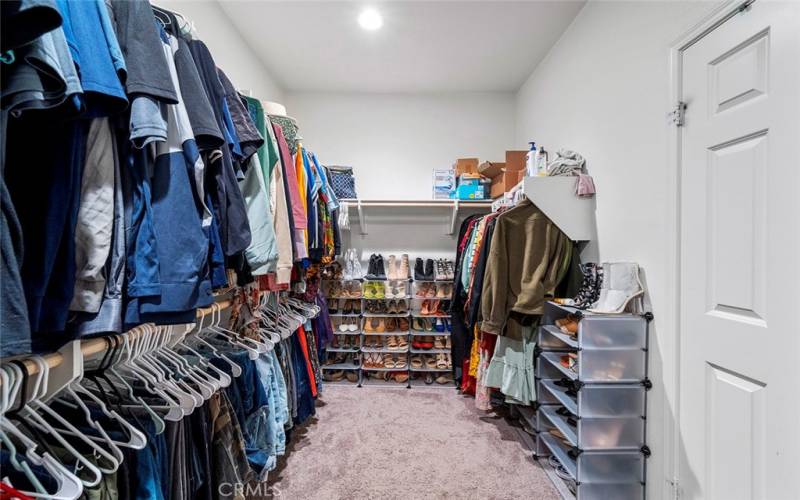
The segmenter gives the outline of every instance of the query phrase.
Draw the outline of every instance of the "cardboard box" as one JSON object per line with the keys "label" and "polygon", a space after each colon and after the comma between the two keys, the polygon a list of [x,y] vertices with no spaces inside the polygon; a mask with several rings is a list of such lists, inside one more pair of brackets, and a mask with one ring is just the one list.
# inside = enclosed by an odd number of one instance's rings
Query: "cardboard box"
{"label": "cardboard box", "polygon": [[486,199],[486,190],[483,182],[479,179],[462,179],[456,189],[456,198],[460,200],[481,200]]}
{"label": "cardboard box", "polygon": [[505,167],[505,163],[499,162],[493,162],[487,161],[478,166],[478,172],[482,175],[489,178],[494,178],[499,175],[503,172]]}
{"label": "cardboard box", "polygon": [[490,191],[490,197],[493,199],[497,198],[509,191],[519,183],[524,177],[526,172],[524,169],[513,171],[505,168],[501,174],[494,177],[492,179]]}
{"label": "cardboard box", "polygon": [[512,171],[526,170],[527,151],[506,151],[506,160],[505,164],[507,170]]}
{"label": "cardboard box", "polygon": [[455,176],[458,177],[461,175],[466,173],[471,174],[478,174],[478,166],[479,162],[478,158],[463,158],[461,159],[457,159],[455,166],[454,164]]}

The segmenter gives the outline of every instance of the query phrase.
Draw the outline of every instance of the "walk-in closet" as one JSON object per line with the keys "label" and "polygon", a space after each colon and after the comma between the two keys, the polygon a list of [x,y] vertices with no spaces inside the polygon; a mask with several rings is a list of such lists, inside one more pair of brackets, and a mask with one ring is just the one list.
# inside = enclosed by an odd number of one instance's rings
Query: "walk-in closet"
{"label": "walk-in closet", "polygon": [[800,497],[800,338],[800,224],[800,3],[790,0],[499,0],[0,0],[0,219],[0,498],[11,500],[505,499],[580,500],[794,500]]}

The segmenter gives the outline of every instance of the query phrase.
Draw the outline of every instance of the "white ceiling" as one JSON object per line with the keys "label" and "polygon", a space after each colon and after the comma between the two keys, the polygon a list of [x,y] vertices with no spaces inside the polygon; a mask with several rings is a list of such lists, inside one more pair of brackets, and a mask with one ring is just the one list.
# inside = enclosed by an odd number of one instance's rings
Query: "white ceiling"
{"label": "white ceiling", "polygon": [[[397,92],[513,91],[518,89],[581,9],[584,1],[387,1],[380,2],[304,1],[275,1],[261,2],[233,0],[220,2],[222,8],[247,42],[258,54],[269,71],[284,88],[290,91]],[[357,23],[358,13],[367,5],[375,7],[383,15],[384,27],[373,32],[362,30]]]}

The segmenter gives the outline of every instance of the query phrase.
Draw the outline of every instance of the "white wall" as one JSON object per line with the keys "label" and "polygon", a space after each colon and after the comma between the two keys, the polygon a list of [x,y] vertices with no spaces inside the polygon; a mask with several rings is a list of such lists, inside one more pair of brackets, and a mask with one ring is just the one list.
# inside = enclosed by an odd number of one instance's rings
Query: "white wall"
{"label": "white wall", "polygon": [[717,4],[708,2],[589,2],[545,59],[518,92],[516,104],[516,144],[519,148],[532,138],[553,153],[559,148],[575,149],[585,156],[598,190],[597,204],[599,259],[637,261],[644,268],[656,320],[651,330],[650,375],[656,387],[649,393],[648,439],[654,455],[648,462],[648,498],[665,498],[667,487],[665,475],[671,474],[668,457],[671,444],[664,436],[672,423],[674,402],[665,400],[672,390],[672,384],[661,377],[674,333],[669,315],[673,290],[668,290],[669,250],[675,239],[668,226],[671,194],[667,188],[670,165],[667,114],[669,110],[669,45],[702,19]]}
{"label": "white wall", "polygon": [[209,48],[217,65],[226,73],[237,89],[252,90],[252,96],[262,100],[282,102],[284,95],[284,91],[256,54],[244,40],[216,1],[204,0],[159,0],[156,5],[183,15],[194,23],[198,36]]}
{"label": "white wall", "polygon": [[297,118],[305,145],[316,153],[321,162],[330,165],[349,165],[355,168],[358,195],[364,199],[430,199],[432,195],[432,170],[449,168],[457,157],[477,157],[487,160],[502,160],[506,149],[512,144],[514,117],[513,109],[514,97],[512,93],[416,94],[374,94],[302,93],[288,92],[286,100],[288,114]]}

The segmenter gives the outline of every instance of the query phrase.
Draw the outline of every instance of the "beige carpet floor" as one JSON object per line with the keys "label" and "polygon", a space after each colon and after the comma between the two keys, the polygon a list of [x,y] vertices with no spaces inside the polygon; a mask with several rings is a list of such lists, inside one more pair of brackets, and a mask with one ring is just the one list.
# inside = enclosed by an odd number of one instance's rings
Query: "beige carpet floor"
{"label": "beige carpet floor", "polygon": [[514,427],[504,419],[475,409],[474,399],[461,396],[453,389],[325,386],[318,404],[316,418],[296,432],[286,456],[269,478],[275,495],[289,500],[322,499],[554,499],[560,498],[543,471],[524,448]]}

